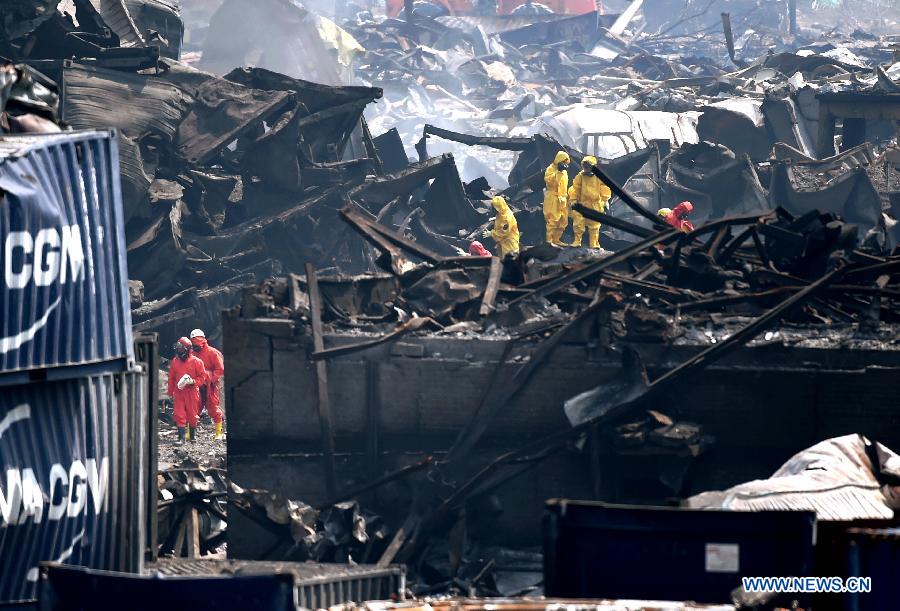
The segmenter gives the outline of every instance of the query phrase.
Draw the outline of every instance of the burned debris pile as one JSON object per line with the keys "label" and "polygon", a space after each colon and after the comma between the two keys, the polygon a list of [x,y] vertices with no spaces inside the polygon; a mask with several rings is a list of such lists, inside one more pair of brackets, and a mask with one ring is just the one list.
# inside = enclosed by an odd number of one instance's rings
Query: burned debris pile
{"label": "burned debris pile", "polygon": [[[694,223],[781,208],[785,211],[765,224],[769,233],[817,208],[858,225],[860,242],[889,251],[896,241],[897,155],[881,146],[894,136],[885,115],[900,87],[888,37],[815,36],[812,25],[790,40],[770,25],[735,41],[736,55],[723,56],[723,42],[698,41],[688,32],[667,36],[641,29],[641,14],[557,16],[451,16],[377,21],[363,11],[329,30],[340,68],[355,55],[357,76],[368,86],[323,85],[293,77],[310,72],[302,61],[284,74],[264,68],[227,68],[219,54],[227,15],[244,9],[234,0],[217,12],[197,64],[216,74],[179,63],[183,26],[175,10],[157,4],[76,2],[17,8],[0,33],[0,53],[14,62],[3,69],[3,130],[11,132],[47,131],[59,128],[117,128],[135,329],[162,331],[164,343],[175,338],[179,321],[192,320],[217,340],[220,310],[236,305],[242,288],[283,273],[303,273],[307,262],[328,275],[376,272],[378,256],[390,258],[392,272],[405,272],[419,261],[433,265],[471,300],[490,277],[486,263],[449,264],[444,261],[465,254],[491,222],[490,197],[502,192],[516,212],[524,247],[542,243],[541,174],[558,150],[567,150],[576,164],[587,154],[600,158],[603,174],[628,190],[647,213],[614,202],[604,223],[607,248],[627,247],[654,227],[653,212],[689,198],[694,204]],[[509,286],[539,279],[526,264],[503,272]],[[409,311],[449,323],[447,307],[429,308],[422,297]],[[848,114],[847,95],[864,96],[872,118]],[[433,290],[433,274],[424,274],[409,297]],[[833,149],[834,121],[841,123],[841,154]],[[317,19],[282,6],[307,27]],[[585,253],[558,256],[560,265]],[[538,251],[535,260],[557,256]],[[774,39],[777,53],[765,54]]]}

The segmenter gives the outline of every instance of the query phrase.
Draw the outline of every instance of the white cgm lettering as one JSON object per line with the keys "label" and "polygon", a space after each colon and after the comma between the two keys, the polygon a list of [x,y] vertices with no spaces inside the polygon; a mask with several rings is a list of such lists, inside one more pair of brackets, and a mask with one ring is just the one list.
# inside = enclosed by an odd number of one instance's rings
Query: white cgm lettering
{"label": "white cgm lettering", "polygon": [[[110,470],[108,457],[73,460],[68,470],[61,464],[51,464],[47,481],[48,485],[46,495],[32,468],[11,469],[6,472],[5,488],[0,480],[0,528],[4,525],[12,526],[25,523],[30,518],[36,523],[41,523],[46,514],[47,521],[58,521],[67,517],[72,518],[91,513],[98,515],[108,510],[108,502]],[[92,502],[87,501],[90,495]]]}
{"label": "white cgm lettering", "polygon": [[86,463],[88,487],[92,496],[95,514],[98,515],[107,509],[107,494],[109,479],[109,464],[108,457],[103,457],[100,462],[99,474],[96,459],[87,459]]}
{"label": "white cgm lettering", "polygon": [[35,257],[33,278],[36,286],[49,286],[58,278],[60,270],[60,237],[56,229],[48,228],[38,231],[35,240]]}
{"label": "white cgm lettering", "polygon": [[[54,464],[51,468],[49,478],[49,499],[50,505],[48,515],[48,520],[59,520],[65,515],[68,503],[68,473],[62,465],[58,464]],[[58,484],[62,488],[57,496],[57,488]]]}
{"label": "white cgm lettering", "polygon": [[[4,247],[4,276],[6,285],[12,289],[20,289],[25,287],[31,278],[32,270],[32,265],[27,262],[27,258],[33,253],[34,241],[31,235],[27,232],[17,231],[8,234]],[[18,250],[21,254],[21,263],[18,270],[13,269],[13,259]]]}
{"label": "white cgm lettering", "polygon": [[87,472],[83,463],[79,460],[75,460],[72,464],[69,471],[70,492],[67,513],[68,517],[74,517],[83,511],[86,503],[86,490]]}
{"label": "white cgm lettering", "polygon": [[83,251],[80,229],[78,225],[62,226],[62,264],[60,272],[60,283],[67,283],[67,272],[71,272],[71,281],[76,282],[83,278],[84,258],[84,249]]}
{"label": "white cgm lettering", "polygon": [[7,287],[11,289],[23,289],[32,280],[37,287],[50,286],[58,280],[61,283],[83,281],[85,256],[79,225],[66,225],[59,230],[55,228],[40,229],[34,237],[27,231],[10,232],[5,239],[3,254],[4,279]]}

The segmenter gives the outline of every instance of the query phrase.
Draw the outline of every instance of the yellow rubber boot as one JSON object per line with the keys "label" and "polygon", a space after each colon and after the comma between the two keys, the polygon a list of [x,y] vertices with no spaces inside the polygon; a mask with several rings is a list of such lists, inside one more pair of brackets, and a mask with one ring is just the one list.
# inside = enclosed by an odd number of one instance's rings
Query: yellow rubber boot
{"label": "yellow rubber boot", "polygon": [[600,244],[599,239],[600,227],[594,228],[589,228],[589,247],[592,249],[600,249]]}
{"label": "yellow rubber boot", "polygon": [[223,428],[223,422],[215,422],[215,439],[220,440],[224,439]]}
{"label": "yellow rubber boot", "polygon": [[565,231],[567,227],[567,223],[563,224],[562,220],[554,229],[553,238],[553,244],[561,245],[562,236]]}

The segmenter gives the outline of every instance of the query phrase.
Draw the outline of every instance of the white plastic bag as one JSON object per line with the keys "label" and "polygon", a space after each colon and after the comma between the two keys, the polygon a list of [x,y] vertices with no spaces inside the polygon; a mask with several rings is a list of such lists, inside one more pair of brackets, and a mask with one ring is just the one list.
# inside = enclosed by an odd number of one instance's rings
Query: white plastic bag
{"label": "white plastic bag", "polygon": [[177,384],[177,389],[182,390],[187,386],[194,384],[194,380],[188,374],[184,374]]}

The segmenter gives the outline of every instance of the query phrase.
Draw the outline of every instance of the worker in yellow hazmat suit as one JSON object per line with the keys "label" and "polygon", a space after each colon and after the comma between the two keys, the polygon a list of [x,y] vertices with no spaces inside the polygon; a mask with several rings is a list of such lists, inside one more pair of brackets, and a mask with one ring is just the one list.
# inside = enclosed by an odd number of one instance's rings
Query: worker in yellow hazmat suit
{"label": "worker in yellow hazmat suit", "polygon": [[546,242],[555,245],[559,245],[563,233],[568,225],[567,193],[568,187],[568,173],[566,168],[570,162],[570,156],[564,151],[559,151],[551,165],[547,167],[544,175],[546,188],[543,207],[546,226]]}
{"label": "worker in yellow hazmat suit", "polygon": [[511,254],[516,255],[519,251],[519,244],[520,236],[516,220],[505,199],[499,195],[492,198],[492,205],[497,213],[495,220],[493,229],[484,232],[484,237],[492,237],[497,244],[499,252],[499,256],[501,259]]}
{"label": "worker in yellow hazmat suit", "polygon": [[[585,207],[600,212],[605,212],[606,206],[612,194],[609,187],[593,174],[591,168],[598,163],[594,156],[585,156],[582,161],[582,171],[574,179],[568,193],[571,204],[579,203]],[[574,239],[571,245],[576,248],[581,246],[585,227],[589,230],[589,248],[600,248],[599,238],[600,226],[599,222],[586,219],[579,213],[573,210],[571,213],[573,220]]]}

